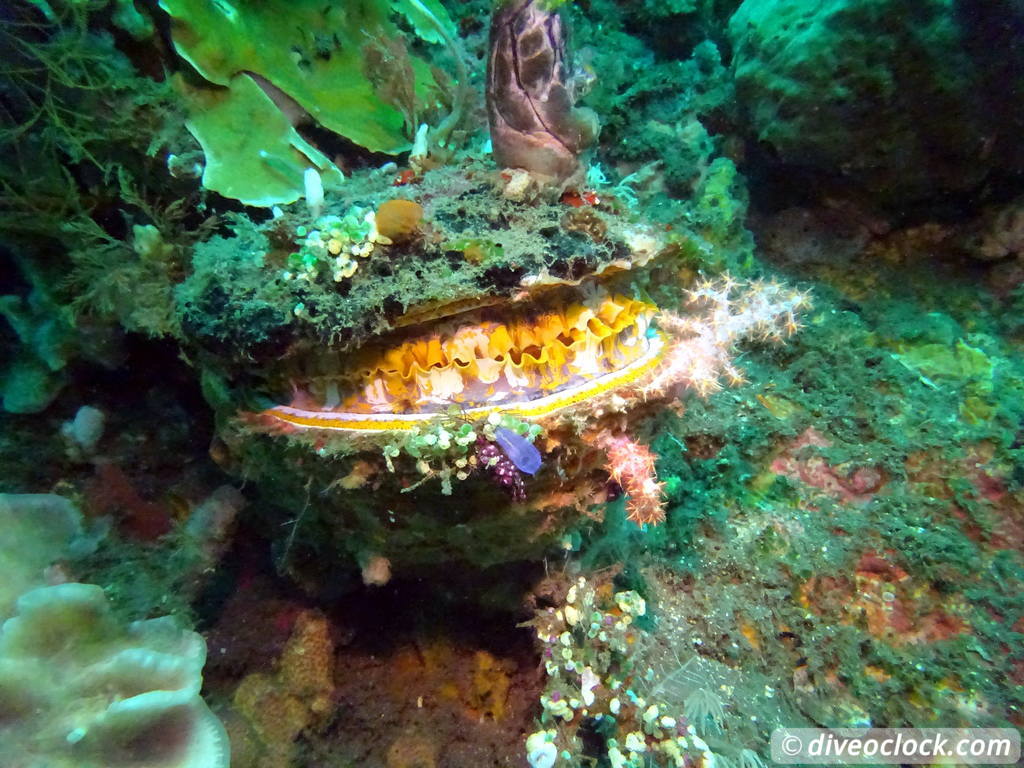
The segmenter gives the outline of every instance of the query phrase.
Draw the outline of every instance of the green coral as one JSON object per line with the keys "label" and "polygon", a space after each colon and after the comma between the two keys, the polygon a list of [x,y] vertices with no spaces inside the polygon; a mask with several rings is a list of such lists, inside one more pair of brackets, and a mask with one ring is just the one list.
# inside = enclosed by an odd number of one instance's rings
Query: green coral
{"label": "green coral", "polygon": [[994,413],[991,402],[996,364],[982,349],[970,345],[961,338],[951,345],[941,344],[924,344],[901,346],[898,359],[912,369],[919,371],[925,382],[934,387],[933,379],[964,381],[964,399],[960,407],[960,415],[970,424],[982,423]]}
{"label": "green coral", "polygon": [[0,372],[0,396],[3,410],[9,413],[34,413],[46,409],[65,384],[65,366],[73,354],[75,332],[70,311],[58,303],[47,289],[42,277],[23,266],[33,285],[27,296],[9,295],[0,297],[0,314],[7,322],[19,342],[11,347],[5,366]]}
{"label": "green coral", "polygon": [[731,159],[720,156],[711,162],[695,192],[694,200],[697,231],[724,251],[736,254],[742,259],[742,268],[750,268],[753,252],[753,238],[744,225],[748,203],[748,198],[745,181]]}

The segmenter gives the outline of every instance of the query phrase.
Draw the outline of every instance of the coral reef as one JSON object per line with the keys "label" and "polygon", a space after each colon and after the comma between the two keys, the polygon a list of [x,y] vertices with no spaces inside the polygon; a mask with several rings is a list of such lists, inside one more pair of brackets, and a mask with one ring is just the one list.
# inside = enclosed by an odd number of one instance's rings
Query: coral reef
{"label": "coral reef", "polygon": [[1024,279],[1021,170],[1022,11],[1008,0],[642,0],[374,0],[337,4],[197,0],[15,0],[0,9],[0,260],[0,484],[0,765],[242,768],[561,766],[763,768],[778,725],[1020,727],[1024,722]]}

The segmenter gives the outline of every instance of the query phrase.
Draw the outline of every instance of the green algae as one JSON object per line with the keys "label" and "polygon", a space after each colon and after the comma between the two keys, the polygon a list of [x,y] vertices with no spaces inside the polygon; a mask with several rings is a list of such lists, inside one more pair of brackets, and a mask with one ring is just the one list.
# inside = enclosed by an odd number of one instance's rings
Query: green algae
{"label": "green algae", "polygon": [[[289,3],[286,13],[282,5],[236,6],[221,0],[163,0],[160,5],[170,15],[175,48],[208,83],[199,86],[183,78],[178,84],[191,113],[187,125],[205,151],[204,187],[251,205],[264,206],[292,202],[303,194],[303,171],[317,168],[329,188],[341,183],[342,173],[294,129],[294,103],[309,116],[313,123],[374,152],[393,154],[408,150],[420,117],[437,110],[429,88],[437,86],[425,59],[409,55],[400,39],[400,32],[390,19],[392,5],[410,22],[417,35],[431,44],[452,39],[452,23],[439,3],[367,2],[336,10],[314,2]],[[389,56],[370,59],[372,45],[391,45]]]}

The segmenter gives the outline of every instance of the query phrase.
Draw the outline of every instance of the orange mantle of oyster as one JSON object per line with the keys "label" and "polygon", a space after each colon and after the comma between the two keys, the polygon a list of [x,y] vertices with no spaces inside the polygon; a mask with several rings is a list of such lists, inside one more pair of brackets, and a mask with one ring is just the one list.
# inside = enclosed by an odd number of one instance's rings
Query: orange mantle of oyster
{"label": "orange mantle of oyster", "polygon": [[293,380],[293,402],[268,409],[258,416],[265,425],[286,428],[370,433],[411,430],[457,406],[465,418],[478,419],[497,412],[535,421],[644,379],[657,368],[665,348],[664,339],[649,327],[656,308],[648,303],[600,291],[578,302],[529,311],[507,321],[481,319],[441,324],[426,333],[386,347],[368,347],[347,361],[328,355],[310,365],[317,370]]}

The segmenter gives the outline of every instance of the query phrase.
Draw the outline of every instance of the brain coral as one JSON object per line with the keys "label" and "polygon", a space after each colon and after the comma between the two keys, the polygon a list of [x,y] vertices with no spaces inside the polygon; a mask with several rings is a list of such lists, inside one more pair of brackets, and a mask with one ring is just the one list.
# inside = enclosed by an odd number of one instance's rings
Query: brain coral
{"label": "brain coral", "polygon": [[205,659],[205,642],[196,633],[179,629],[169,618],[140,621],[123,628],[111,615],[102,588],[92,585],[71,583],[34,589],[17,600],[16,613],[0,629],[0,765],[57,768],[228,768],[229,748],[224,729],[200,697],[201,672]]}

